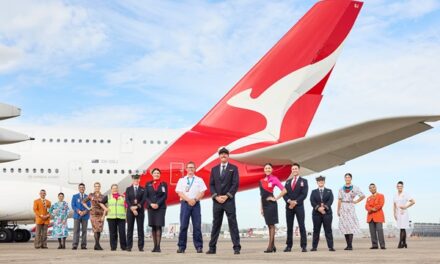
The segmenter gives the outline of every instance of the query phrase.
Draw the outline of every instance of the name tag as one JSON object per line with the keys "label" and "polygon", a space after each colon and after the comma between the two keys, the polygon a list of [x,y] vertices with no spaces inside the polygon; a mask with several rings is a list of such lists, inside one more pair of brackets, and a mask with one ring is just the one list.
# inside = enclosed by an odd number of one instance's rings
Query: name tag
{"label": "name tag", "polygon": [[165,188],[166,187],[162,186],[162,192],[166,193],[165,192]]}
{"label": "name tag", "polygon": [[302,187],[304,187],[304,183],[302,181],[300,185]]}

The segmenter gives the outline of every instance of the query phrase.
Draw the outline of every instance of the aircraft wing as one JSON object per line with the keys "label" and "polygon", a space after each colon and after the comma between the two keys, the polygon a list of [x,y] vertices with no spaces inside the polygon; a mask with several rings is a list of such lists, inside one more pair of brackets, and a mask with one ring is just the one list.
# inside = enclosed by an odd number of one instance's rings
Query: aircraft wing
{"label": "aircraft wing", "polygon": [[275,165],[285,165],[294,162],[298,162],[304,167],[303,174],[309,174],[322,171],[343,164],[348,161],[363,155],[394,143],[433,128],[424,122],[434,122],[440,120],[440,116],[406,116],[373,120],[324,133],[308,137],[301,138],[271,146],[239,154],[231,154],[231,158],[244,163],[258,165],[262,165],[269,162]]}

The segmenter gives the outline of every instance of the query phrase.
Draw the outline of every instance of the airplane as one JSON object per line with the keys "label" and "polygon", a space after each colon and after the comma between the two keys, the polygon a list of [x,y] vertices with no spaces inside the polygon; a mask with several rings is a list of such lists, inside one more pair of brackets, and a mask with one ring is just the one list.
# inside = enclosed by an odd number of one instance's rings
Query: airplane
{"label": "airplane", "polygon": [[[184,165],[191,160],[198,165],[197,174],[208,184],[210,170],[217,162],[217,151],[220,146],[225,146],[231,151],[230,160],[238,166],[240,174],[240,191],[257,187],[262,174],[262,165],[270,161],[274,166],[274,174],[285,180],[290,173],[290,163],[297,162],[301,163],[303,176],[320,172],[432,128],[427,122],[439,121],[440,116],[406,116],[372,120],[312,136],[305,136],[323,96],[322,94],[346,39],[363,5],[361,1],[347,0],[323,0],[316,3],[197,124],[190,129],[171,130],[134,128],[106,129],[32,127],[20,127],[13,130],[0,129],[0,181],[4,187],[0,193],[1,204],[0,209],[0,242],[25,242],[31,238],[28,230],[19,228],[18,223],[33,223],[32,201],[38,197],[39,189],[45,189],[50,200],[55,201],[58,192],[64,192],[67,198],[77,192],[77,185],[82,182],[88,187],[99,181],[107,193],[112,183],[118,183],[122,191],[131,184],[131,174],[141,174],[141,185],[152,179],[148,169],[156,167],[162,171],[161,178],[170,185],[167,204],[175,204],[180,201],[173,188],[184,173]],[[22,109],[0,103],[0,120],[19,116]]]}

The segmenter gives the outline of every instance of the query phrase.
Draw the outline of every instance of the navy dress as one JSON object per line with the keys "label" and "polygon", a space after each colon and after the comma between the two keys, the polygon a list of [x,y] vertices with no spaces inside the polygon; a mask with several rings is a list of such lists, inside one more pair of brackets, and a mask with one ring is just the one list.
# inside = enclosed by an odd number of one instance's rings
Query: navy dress
{"label": "navy dress", "polygon": [[274,225],[279,223],[278,214],[278,207],[276,201],[267,201],[267,197],[274,197],[273,192],[275,186],[278,186],[281,190],[284,188],[278,178],[272,175],[268,175],[270,176],[264,178],[259,181],[261,200],[264,218],[267,225]]}
{"label": "navy dress", "polygon": [[[148,214],[148,226],[165,226],[166,203],[168,190],[167,189],[167,184],[164,182],[154,184],[154,180],[146,183],[145,190],[145,199],[147,204]],[[152,203],[158,204],[159,207],[157,209],[153,209],[151,206]]]}

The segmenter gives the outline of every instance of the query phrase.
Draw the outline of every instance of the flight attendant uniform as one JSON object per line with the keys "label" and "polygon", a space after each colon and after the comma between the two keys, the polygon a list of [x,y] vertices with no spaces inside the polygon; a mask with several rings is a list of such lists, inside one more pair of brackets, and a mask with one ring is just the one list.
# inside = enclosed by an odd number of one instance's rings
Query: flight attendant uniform
{"label": "flight attendant uniform", "polygon": [[279,223],[278,214],[278,207],[276,201],[267,201],[267,197],[274,197],[273,192],[275,187],[277,187],[281,190],[285,189],[277,177],[272,175],[269,175],[259,181],[259,185],[263,212],[264,218],[267,225],[274,225]]}
{"label": "flight attendant uniform", "polygon": [[400,194],[401,195],[397,194],[394,196],[394,203],[396,204],[396,208],[397,228],[400,229],[405,229],[409,228],[409,217],[408,210],[406,209],[401,209],[400,206],[405,206],[407,205],[409,201],[413,199],[412,196],[407,193],[404,192]]}
{"label": "flight attendant uniform", "polygon": [[[147,182],[145,186],[145,199],[148,212],[148,224],[152,229],[152,235],[154,243],[154,247],[152,252],[161,252],[160,246],[162,234],[162,227],[165,226],[165,218],[167,206],[166,204],[168,189],[166,183],[159,180],[152,180],[154,181]],[[157,204],[158,208],[155,209],[151,207],[151,204]]]}

